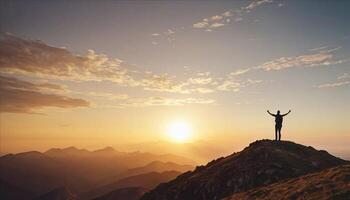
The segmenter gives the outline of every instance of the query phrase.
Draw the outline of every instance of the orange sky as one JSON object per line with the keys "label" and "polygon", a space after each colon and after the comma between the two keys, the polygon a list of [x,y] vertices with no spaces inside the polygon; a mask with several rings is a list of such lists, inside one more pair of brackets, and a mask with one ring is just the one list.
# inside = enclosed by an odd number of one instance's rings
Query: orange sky
{"label": "orange sky", "polygon": [[[279,108],[282,113],[292,110],[291,114],[285,117],[281,139],[291,140],[336,152],[350,152],[347,142],[350,138],[349,113],[350,86],[349,56],[350,48],[348,44],[350,29],[343,8],[347,2],[324,2],[316,5],[310,2],[298,1],[293,2],[267,1],[257,4],[250,2],[197,2],[149,2],[96,2],[89,4],[74,2],[70,4],[39,2],[31,4],[5,3],[0,9],[2,31],[0,38],[0,152],[18,152],[32,150],[44,151],[52,147],[74,146],[93,149],[109,146],[120,147],[128,151],[127,144],[160,141],[179,142],[170,137],[168,127],[177,121],[184,121],[190,129],[188,139],[181,142],[208,141],[223,147],[224,151],[233,151],[257,139],[274,138],[274,119],[266,111],[276,112]],[[318,15],[324,11],[328,15]]]}

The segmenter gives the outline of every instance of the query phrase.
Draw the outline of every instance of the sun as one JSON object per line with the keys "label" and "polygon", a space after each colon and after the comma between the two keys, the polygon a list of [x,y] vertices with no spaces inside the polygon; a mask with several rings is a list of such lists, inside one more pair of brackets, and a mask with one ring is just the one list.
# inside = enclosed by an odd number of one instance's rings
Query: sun
{"label": "sun", "polygon": [[187,122],[183,121],[175,121],[171,123],[170,123],[167,128],[167,133],[168,135],[173,141],[178,142],[185,142],[189,140],[191,135],[191,128],[189,124]]}

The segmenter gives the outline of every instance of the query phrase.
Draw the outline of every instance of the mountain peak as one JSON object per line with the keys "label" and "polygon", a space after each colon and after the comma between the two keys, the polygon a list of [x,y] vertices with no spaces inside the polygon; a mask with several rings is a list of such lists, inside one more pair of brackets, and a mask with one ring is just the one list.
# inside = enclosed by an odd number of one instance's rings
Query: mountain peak
{"label": "mountain peak", "polygon": [[313,148],[287,141],[258,140],[252,143],[242,151],[214,160],[203,166],[197,166],[194,171],[185,173],[179,176],[175,180],[160,185],[155,189],[147,193],[143,196],[142,200],[153,199],[151,200],[164,199],[174,200],[181,199],[219,199],[225,197],[234,193],[244,191],[255,187],[269,184],[284,179],[298,176],[346,163],[348,162],[335,157],[329,154],[325,151],[319,151]]}
{"label": "mountain peak", "polygon": [[116,152],[116,151],[113,147],[109,146],[106,147],[101,149],[94,150],[96,151],[93,151],[97,153],[98,152],[106,152],[104,153],[111,152]]}
{"label": "mountain peak", "polygon": [[71,147],[61,148],[63,149],[59,148],[52,148],[45,152],[45,154],[52,155],[69,154],[84,154],[89,153],[89,151],[85,149],[79,149],[73,146],[69,146]]}

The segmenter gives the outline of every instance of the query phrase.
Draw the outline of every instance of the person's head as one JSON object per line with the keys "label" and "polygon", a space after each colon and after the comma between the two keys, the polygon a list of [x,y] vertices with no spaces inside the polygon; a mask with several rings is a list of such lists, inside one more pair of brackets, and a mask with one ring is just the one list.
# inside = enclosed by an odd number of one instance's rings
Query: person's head
{"label": "person's head", "polygon": [[279,111],[278,109],[277,114],[280,114],[280,110]]}

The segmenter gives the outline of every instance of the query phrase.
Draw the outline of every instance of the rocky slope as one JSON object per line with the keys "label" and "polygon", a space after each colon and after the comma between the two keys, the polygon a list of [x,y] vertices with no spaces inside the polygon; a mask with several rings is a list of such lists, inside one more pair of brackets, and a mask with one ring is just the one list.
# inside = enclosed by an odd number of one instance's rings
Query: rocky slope
{"label": "rocky slope", "polygon": [[227,200],[248,200],[252,199],[259,200],[280,200],[301,199],[330,200],[328,199],[337,200],[341,200],[350,199],[350,165],[344,165],[324,170],[320,172],[305,175],[297,178],[293,178],[263,187],[258,188],[250,190],[246,192],[239,193],[224,199]]}
{"label": "rocky slope", "polygon": [[333,156],[324,151],[319,151],[313,148],[286,141],[277,142],[269,140],[262,140],[252,143],[242,151],[210,162],[205,166],[199,166],[194,171],[185,173],[179,176],[174,180],[167,183],[161,184],[153,190],[144,195],[140,200],[180,200],[189,199],[194,200],[198,199],[205,200],[211,200],[220,199],[239,192],[246,191],[253,188],[270,184],[285,179],[299,176],[336,166],[348,163],[348,162]]}

